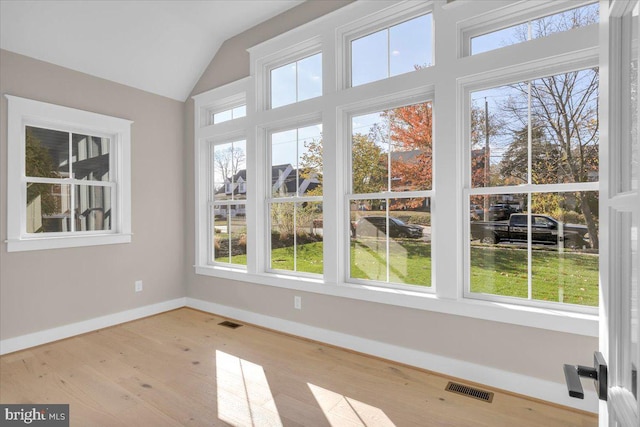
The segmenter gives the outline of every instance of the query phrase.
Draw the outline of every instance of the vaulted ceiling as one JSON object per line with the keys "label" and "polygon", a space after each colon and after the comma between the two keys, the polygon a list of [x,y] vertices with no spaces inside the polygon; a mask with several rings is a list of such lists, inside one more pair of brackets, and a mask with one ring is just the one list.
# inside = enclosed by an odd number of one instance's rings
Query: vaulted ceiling
{"label": "vaulted ceiling", "polygon": [[184,101],[224,41],[303,2],[303,0],[246,0],[120,1],[40,0],[36,1],[0,0],[0,48],[178,100]]}

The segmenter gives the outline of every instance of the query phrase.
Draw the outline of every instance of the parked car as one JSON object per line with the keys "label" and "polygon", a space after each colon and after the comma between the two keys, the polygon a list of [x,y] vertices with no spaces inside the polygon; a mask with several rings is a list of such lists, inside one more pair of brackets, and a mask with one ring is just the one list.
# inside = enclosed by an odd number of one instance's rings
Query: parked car
{"label": "parked car", "polygon": [[[589,245],[588,231],[587,227],[583,225],[561,223],[554,218],[544,215],[531,214],[531,237],[533,243],[544,244],[556,244],[563,242],[564,246],[570,248],[581,248]],[[494,244],[502,241],[519,242],[524,242],[528,241],[527,214],[521,213],[511,214],[508,221],[475,221],[470,223],[471,240],[480,240],[484,243]]]}
{"label": "parked car", "polygon": [[[374,236],[382,234],[386,234],[387,226],[387,219],[383,216],[366,216],[357,220],[352,231],[354,237],[359,236]],[[388,217],[389,229],[389,237],[406,238],[421,238],[423,235],[423,228],[418,225],[407,224],[395,217]]]}
{"label": "parked car", "polygon": [[510,215],[514,213],[520,212],[520,209],[515,206],[505,203],[500,203],[498,204],[494,204],[489,207],[489,220],[492,221],[505,220],[509,219]]}

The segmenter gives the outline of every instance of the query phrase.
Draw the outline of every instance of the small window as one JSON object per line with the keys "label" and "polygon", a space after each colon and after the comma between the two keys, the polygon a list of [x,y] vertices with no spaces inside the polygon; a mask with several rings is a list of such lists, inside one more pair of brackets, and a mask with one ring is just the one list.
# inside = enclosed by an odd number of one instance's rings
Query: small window
{"label": "small window", "polygon": [[9,157],[8,180],[10,199],[17,201],[11,204],[8,213],[8,250],[26,250],[130,242],[130,204],[129,159],[130,121],[15,97],[6,96],[9,100]]}
{"label": "small window", "polygon": [[322,94],[322,54],[319,53],[299,60],[271,70],[270,75],[270,89],[271,108],[275,108],[286,105],[321,96]]}
{"label": "small window", "polygon": [[246,164],[246,140],[235,141],[212,145],[211,168],[213,174],[212,178],[210,210],[211,237],[212,241],[211,254],[211,260],[215,263],[231,264],[246,266],[247,235],[246,228],[247,171]]}
{"label": "small window", "polygon": [[271,193],[269,199],[270,222],[271,226],[270,239],[270,269],[281,270],[317,274],[323,274],[322,196],[323,192],[322,139],[322,126],[320,124],[271,133]]}
{"label": "small window", "polygon": [[[27,234],[38,233],[58,233],[82,231],[111,230],[112,209],[113,203],[111,196],[115,194],[115,182],[109,181],[111,144],[110,138],[78,134],[30,126],[25,126],[25,159]],[[82,185],[76,181],[83,181]]]}
{"label": "small window", "polygon": [[246,116],[246,105],[240,105],[240,106],[215,113],[213,115],[212,123],[216,124]]}
{"label": "small window", "polygon": [[432,65],[432,14],[426,14],[351,41],[351,85],[356,86],[409,72]]}
{"label": "small window", "polygon": [[590,5],[579,7],[512,26],[471,38],[471,54],[473,55],[524,42],[530,40],[545,37],[555,33],[562,32],[596,23],[599,21],[599,4],[595,3]]}

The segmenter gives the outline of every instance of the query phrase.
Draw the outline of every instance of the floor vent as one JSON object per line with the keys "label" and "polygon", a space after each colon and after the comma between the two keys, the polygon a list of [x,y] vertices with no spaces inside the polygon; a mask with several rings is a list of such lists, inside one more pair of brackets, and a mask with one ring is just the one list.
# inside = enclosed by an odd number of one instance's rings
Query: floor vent
{"label": "floor vent", "polygon": [[229,328],[234,329],[235,329],[242,326],[243,325],[239,324],[229,321],[224,321],[218,324],[219,325]]}
{"label": "floor vent", "polygon": [[460,394],[480,400],[491,403],[493,399],[494,393],[475,388],[470,387],[459,383],[449,382],[444,390],[459,394]]}

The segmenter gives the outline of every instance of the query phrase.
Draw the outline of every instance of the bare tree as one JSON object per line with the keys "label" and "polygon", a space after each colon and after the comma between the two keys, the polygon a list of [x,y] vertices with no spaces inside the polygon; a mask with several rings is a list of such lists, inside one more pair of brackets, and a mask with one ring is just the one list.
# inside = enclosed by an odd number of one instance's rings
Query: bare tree
{"label": "bare tree", "polygon": [[214,152],[214,166],[220,177],[224,180],[232,181],[234,176],[246,165],[245,161],[246,157],[245,152],[242,148],[229,144],[228,147],[217,149]]}

